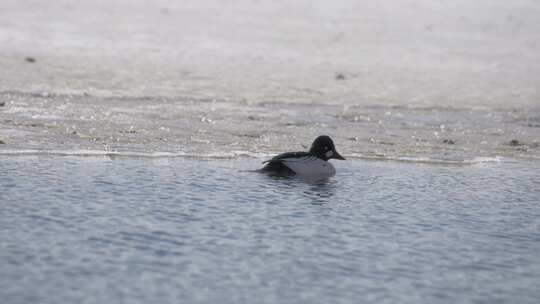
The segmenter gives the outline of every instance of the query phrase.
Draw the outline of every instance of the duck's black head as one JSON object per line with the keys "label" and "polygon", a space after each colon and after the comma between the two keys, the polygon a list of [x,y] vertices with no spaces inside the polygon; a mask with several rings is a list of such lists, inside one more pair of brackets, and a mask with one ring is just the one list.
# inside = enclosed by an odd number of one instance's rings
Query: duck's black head
{"label": "duck's black head", "polygon": [[309,152],[314,155],[326,161],[330,159],[334,159],[345,160],[345,158],[340,155],[336,150],[334,144],[332,140],[329,136],[324,135],[316,138],[313,143],[311,147]]}

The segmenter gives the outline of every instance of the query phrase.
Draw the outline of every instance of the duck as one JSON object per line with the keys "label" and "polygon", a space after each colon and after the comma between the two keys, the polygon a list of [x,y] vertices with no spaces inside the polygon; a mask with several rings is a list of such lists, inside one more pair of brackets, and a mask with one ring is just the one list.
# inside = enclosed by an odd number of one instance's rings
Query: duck
{"label": "duck", "polygon": [[336,150],[333,140],[328,135],[321,135],[314,140],[309,151],[297,152],[289,152],[283,153],[263,162],[266,165],[258,171],[272,175],[287,176],[292,176],[296,175],[304,177],[321,179],[328,178],[335,175],[336,171],[334,167],[329,161],[331,159],[346,160]]}

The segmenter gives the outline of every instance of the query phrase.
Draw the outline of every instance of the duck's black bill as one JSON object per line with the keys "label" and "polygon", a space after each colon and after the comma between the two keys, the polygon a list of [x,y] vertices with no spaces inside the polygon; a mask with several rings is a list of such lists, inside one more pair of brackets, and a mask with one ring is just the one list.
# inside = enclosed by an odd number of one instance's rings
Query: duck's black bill
{"label": "duck's black bill", "polygon": [[340,160],[345,160],[345,158],[338,153],[338,152],[334,150],[333,153],[334,151],[332,158]]}

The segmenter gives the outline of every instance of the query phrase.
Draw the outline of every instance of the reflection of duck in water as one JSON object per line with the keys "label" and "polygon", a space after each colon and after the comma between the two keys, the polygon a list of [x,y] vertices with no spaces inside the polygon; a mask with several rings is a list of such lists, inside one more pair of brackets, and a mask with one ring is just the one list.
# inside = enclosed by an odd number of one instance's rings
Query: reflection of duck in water
{"label": "reflection of duck in water", "polygon": [[308,152],[289,152],[278,155],[271,159],[263,162],[267,164],[259,171],[277,175],[297,175],[305,177],[321,179],[330,177],[334,175],[336,171],[332,164],[327,160],[334,159],[346,160],[336,150],[333,141],[329,136],[324,135],[316,138]]}

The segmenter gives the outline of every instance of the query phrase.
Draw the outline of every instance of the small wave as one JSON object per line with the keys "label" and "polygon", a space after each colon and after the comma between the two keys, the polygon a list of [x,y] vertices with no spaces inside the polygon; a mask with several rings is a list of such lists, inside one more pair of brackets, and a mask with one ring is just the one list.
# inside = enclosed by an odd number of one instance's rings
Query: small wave
{"label": "small wave", "polygon": [[0,150],[0,156],[69,156],[92,157],[105,157],[148,158],[188,158],[211,159],[232,159],[242,157],[260,158],[269,156],[269,154],[247,151],[242,151],[218,152],[202,154],[198,153],[176,152],[145,152],[123,151],[93,150],[51,150],[29,149],[23,149],[21,150]]}
{"label": "small wave", "polygon": [[[250,158],[265,158],[273,156],[276,153],[265,153],[239,150],[227,152],[197,153],[190,153],[181,151],[177,152],[147,152],[125,151],[95,150],[51,150],[29,149],[23,149],[19,150],[0,150],[0,156],[67,156],[90,157],[131,158],[185,158],[208,159],[232,159],[245,157]],[[359,159],[385,161],[393,161],[417,163],[440,164],[444,164],[467,165],[483,163],[498,163],[504,159],[498,156],[492,157],[473,157],[468,159],[464,158],[443,158],[400,156],[366,155],[364,154],[354,153],[345,156],[349,159]]]}
{"label": "small wave", "polygon": [[374,156],[359,154],[353,154],[346,157],[350,158],[363,159],[369,160],[390,161],[408,162],[415,163],[438,164],[463,165],[470,165],[484,163],[498,163],[504,160],[503,158],[498,156],[492,157],[473,157],[468,159],[466,158],[437,158],[418,156],[420,157],[398,156],[382,156],[378,155]]}
{"label": "small wave", "polygon": [[[196,153],[192,152],[190,153],[181,151],[177,152],[147,152],[125,151],[95,150],[51,150],[29,149],[23,149],[21,150],[0,150],[0,156],[67,156],[90,157],[129,158],[183,158],[206,159],[233,159],[246,157],[247,158],[267,158],[276,154],[274,153],[266,153],[238,150],[226,152]],[[364,154],[354,153],[345,156],[349,159],[359,159],[385,161],[393,161],[417,163],[438,164],[469,165],[483,163],[498,163],[504,160],[500,156],[490,157],[454,158],[441,158],[405,156],[366,155]]]}

